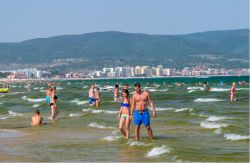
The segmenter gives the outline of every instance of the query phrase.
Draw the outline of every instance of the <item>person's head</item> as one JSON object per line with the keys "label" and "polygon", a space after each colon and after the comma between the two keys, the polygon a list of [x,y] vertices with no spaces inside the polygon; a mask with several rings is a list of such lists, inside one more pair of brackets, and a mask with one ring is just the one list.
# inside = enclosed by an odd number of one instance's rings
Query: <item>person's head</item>
{"label": "person's head", "polygon": [[140,90],[140,83],[135,83],[134,85],[134,89],[136,92],[140,92],[141,88]]}
{"label": "person's head", "polygon": [[35,110],[35,114],[40,115],[40,111],[39,110]]}
{"label": "person's head", "polygon": [[115,88],[119,88],[119,85],[117,84],[116,83]]}
{"label": "person's head", "polygon": [[99,91],[99,87],[97,87],[96,90]]}
{"label": "person's head", "polygon": [[122,92],[122,97],[129,97],[129,91],[127,89],[123,89]]}
{"label": "person's head", "polygon": [[125,88],[128,89],[129,88],[129,84],[125,84]]}
{"label": "person's head", "polygon": [[204,82],[204,84],[207,84],[207,82]]}
{"label": "person's head", "polygon": [[95,85],[93,84],[91,84],[90,88],[93,89],[94,89]]}
{"label": "person's head", "polygon": [[233,81],[232,86],[235,86],[236,84],[236,82],[234,82]]}

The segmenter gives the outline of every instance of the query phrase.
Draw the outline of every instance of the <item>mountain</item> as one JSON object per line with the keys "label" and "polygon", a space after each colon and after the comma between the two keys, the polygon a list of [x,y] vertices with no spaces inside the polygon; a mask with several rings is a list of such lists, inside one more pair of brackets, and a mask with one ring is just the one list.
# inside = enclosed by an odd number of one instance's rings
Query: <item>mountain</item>
{"label": "mountain", "polygon": [[0,64],[9,66],[9,64],[18,66],[23,65],[42,65],[53,64],[62,69],[66,70],[90,68],[99,68],[105,66],[146,65],[154,66],[160,64],[167,67],[183,68],[185,66],[191,66],[199,64],[205,64],[216,67],[248,67],[249,61],[248,62],[249,52],[248,46],[249,42],[249,29],[243,29],[241,30],[215,31],[182,35],[152,35],[133,33],[116,32],[116,31],[90,33],[78,35],[66,35],[47,38],[40,38],[14,43],[0,43],[0,55],[1,57]]}

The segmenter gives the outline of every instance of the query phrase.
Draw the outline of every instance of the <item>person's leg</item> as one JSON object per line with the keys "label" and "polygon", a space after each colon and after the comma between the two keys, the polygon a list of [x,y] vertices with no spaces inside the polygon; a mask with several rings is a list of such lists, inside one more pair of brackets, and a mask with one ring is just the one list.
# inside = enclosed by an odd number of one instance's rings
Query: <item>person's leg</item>
{"label": "person's leg", "polygon": [[136,141],[139,140],[139,135],[140,125],[136,125],[135,128],[135,139]]}
{"label": "person's leg", "polygon": [[51,113],[52,111],[51,115],[51,119],[54,119],[55,117],[55,109],[53,104],[51,107]]}
{"label": "person's leg", "polygon": [[146,127],[148,134],[149,139],[153,139],[153,132],[150,125],[148,126],[146,126]]}
{"label": "person's leg", "polygon": [[130,133],[130,122],[129,115],[126,119],[126,138],[129,139]]}
{"label": "person's leg", "polygon": [[144,111],[143,114],[143,118],[142,119],[143,123],[146,127],[148,134],[149,139],[153,139],[153,134],[152,129],[150,125],[150,116],[148,111]]}
{"label": "person's leg", "polygon": [[125,121],[123,117],[121,116],[119,124],[119,129],[123,135],[124,136],[126,136],[126,134],[123,128],[124,124]]}

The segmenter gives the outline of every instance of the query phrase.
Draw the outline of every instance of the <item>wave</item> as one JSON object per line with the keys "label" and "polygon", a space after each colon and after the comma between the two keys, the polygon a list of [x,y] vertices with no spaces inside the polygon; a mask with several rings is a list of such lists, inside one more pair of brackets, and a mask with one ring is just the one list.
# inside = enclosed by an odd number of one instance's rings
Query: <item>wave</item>
{"label": "wave", "polygon": [[173,112],[177,112],[188,111],[190,112],[194,109],[191,108],[179,108],[181,109],[177,109]]}
{"label": "wave", "polygon": [[46,92],[46,90],[40,90],[40,92]]}
{"label": "wave", "polygon": [[195,102],[215,102],[224,101],[216,98],[198,98],[193,101]]}
{"label": "wave", "polygon": [[224,134],[224,137],[228,140],[239,140],[250,139],[250,135],[246,136],[239,135],[237,134],[232,133],[228,134]]}
{"label": "wave", "polygon": [[162,145],[161,147],[155,147],[147,153],[146,157],[155,157],[166,153],[170,153],[171,151],[169,147],[168,149],[166,145]]}
{"label": "wave", "polygon": [[89,112],[93,110],[94,109],[82,109],[83,112]]}
{"label": "wave", "polygon": [[61,86],[57,87],[56,86],[56,90],[63,90],[63,87],[59,87]]}
{"label": "wave", "polygon": [[217,92],[230,91],[230,89],[222,88],[211,88],[210,91]]}
{"label": "wave", "polygon": [[110,114],[118,114],[120,112],[118,111],[112,111],[106,110],[108,111],[104,111],[105,113]]}
{"label": "wave", "polygon": [[35,104],[31,107],[36,108],[40,106],[42,105],[40,104]]}
{"label": "wave", "polygon": [[16,130],[8,129],[0,129],[0,138],[9,138],[16,137],[20,137],[24,135],[22,132]]}
{"label": "wave", "polygon": [[8,113],[9,114],[12,116],[22,116],[22,114],[14,112],[14,111],[9,110]]}
{"label": "wave", "polygon": [[188,93],[191,93],[197,91],[195,90],[189,90]]}
{"label": "wave", "polygon": [[219,116],[209,116],[209,118],[205,121],[210,121],[215,122],[213,121],[218,121],[226,119],[229,119],[229,117]]}
{"label": "wave", "polygon": [[121,138],[121,136],[116,136],[112,135],[114,136],[108,136],[103,138],[102,140],[111,141],[115,141]]}
{"label": "wave", "polygon": [[4,115],[0,115],[0,120],[4,120],[10,117]]}
{"label": "wave", "polygon": [[83,89],[88,88],[88,86],[84,86],[82,87]]}
{"label": "wave", "polygon": [[223,133],[222,132],[222,130],[223,129],[219,128],[215,130],[214,133],[219,134]]}
{"label": "wave", "polygon": [[86,104],[89,102],[87,101],[80,101],[79,99],[75,99],[69,102],[74,103],[78,104],[76,105],[81,105]]}
{"label": "wave", "polygon": [[238,88],[235,90],[250,90],[249,88]]}
{"label": "wave", "polygon": [[229,124],[217,122],[214,122],[202,121],[200,124],[201,127],[211,129],[215,129],[223,127],[228,127],[229,125]]}
{"label": "wave", "polygon": [[41,102],[45,101],[45,98],[31,99],[33,98],[27,98],[27,96],[23,96],[22,99],[30,102]]}
{"label": "wave", "polygon": [[148,144],[143,142],[137,141],[129,140],[127,144],[130,146],[150,146],[153,144],[149,143]]}
{"label": "wave", "polygon": [[96,114],[104,112],[103,110],[92,110],[91,112],[94,114]]}
{"label": "wave", "polygon": [[0,105],[4,104],[2,103],[1,101]]}
{"label": "wave", "polygon": [[201,114],[191,113],[189,114],[193,116],[204,117],[209,117],[209,116]]}
{"label": "wave", "polygon": [[75,113],[71,113],[70,112],[69,117],[78,117],[86,115],[86,114]]}
{"label": "wave", "polygon": [[2,94],[1,96],[0,94],[0,98],[6,96]]}
{"label": "wave", "polygon": [[202,87],[188,87],[187,90],[204,90],[204,88]]}
{"label": "wave", "polygon": [[91,123],[87,126],[101,129],[114,129],[116,128],[112,127],[100,125],[94,122],[95,123]]}
{"label": "wave", "polygon": [[156,108],[155,107],[156,111],[161,111],[174,110],[173,108]]}

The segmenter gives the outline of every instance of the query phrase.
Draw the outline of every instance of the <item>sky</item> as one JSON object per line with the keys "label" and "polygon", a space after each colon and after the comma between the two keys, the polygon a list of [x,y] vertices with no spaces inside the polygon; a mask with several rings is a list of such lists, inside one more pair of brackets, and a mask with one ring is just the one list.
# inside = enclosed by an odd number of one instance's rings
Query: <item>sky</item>
{"label": "sky", "polygon": [[217,30],[238,29],[249,28],[249,0],[0,0],[0,42],[17,42],[29,39],[38,38],[42,38],[60,35],[79,34],[102,31],[118,31],[134,33],[159,34],[164,35],[183,34],[206,31]]}

